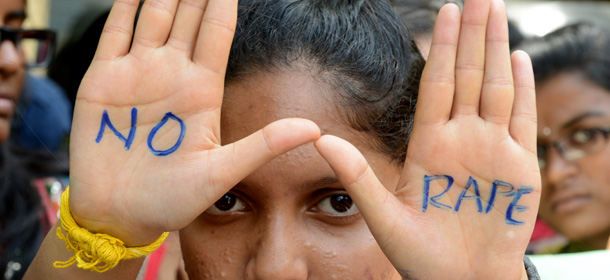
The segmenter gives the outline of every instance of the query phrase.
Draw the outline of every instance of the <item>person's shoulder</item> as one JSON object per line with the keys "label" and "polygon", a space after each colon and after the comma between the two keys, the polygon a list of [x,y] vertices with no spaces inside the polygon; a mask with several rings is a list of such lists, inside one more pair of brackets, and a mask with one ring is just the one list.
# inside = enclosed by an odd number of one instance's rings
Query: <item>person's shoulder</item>
{"label": "person's shoulder", "polygon": [[57,83],[50,79],[46,77],[41,77],[28,74],[25,81],[24,95],[29,96],[28,100],[31,102],[40,103],[50,103],[55,106],[59,106],[66,107],[65,110],[69,110],[71,106],[66,94],[64,90]]}

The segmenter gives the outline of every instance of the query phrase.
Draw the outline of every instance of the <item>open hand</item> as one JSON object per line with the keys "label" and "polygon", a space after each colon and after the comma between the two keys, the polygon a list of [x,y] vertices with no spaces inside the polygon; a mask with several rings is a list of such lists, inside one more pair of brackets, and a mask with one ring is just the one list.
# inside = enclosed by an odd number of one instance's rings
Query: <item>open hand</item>
{"label": "open hand", "polygon": [[401,179],[397,187],[381,185],[362,155],[351,144],[332,136],[323,136],[315,145],[333,168],[359,208],[374,236],[386,255],[403,276],[408,279],[516,279],[524,276],[523,256],[533,228],[539,202],[541,183],[536,157],[536,117],[533,75],[529,58],[522,52],[517,52],[511,56],[509,50],[506,12],[502,0],[466,0],[461,21],[459,7],[447,4],[440,12],[436,26],[429,58],[422,77],[414,127]]}
{"label": "open hand", "polygon": [[182,1],[176,0],[146,1],[142,9],[136,31],[132,34],[134,20],[140,0],[117,0],[112,9],[94,59],[79,89],[75,111],[71,142],[71,184],[70,205],[76,221],[90,231],[110,234],[133,246],[147,244],[157,239],[162,232],[182,229],[244,177],[274,157],[302,144],[318,139],[320,133],[318,127],[310,121],[295,119],[282,120],[271,124],[241,141],[222,147],[220,143],[220,112],[224,88],[224,76],[236,22],[237,0]]}

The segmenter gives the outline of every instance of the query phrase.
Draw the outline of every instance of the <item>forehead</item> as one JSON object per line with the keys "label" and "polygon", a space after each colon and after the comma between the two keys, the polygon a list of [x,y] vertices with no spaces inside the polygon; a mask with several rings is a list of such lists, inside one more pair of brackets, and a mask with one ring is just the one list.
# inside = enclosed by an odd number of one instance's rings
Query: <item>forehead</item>
{"label": "forehead", "polygon": [[327,85],[312,78],[312,74],[305,71],[276,71],[272,73],[264,73],[251,75],[238,82],[234,82],[226,87],[222,111],[222,136],[223,144],[231,143],[244,137],[262,128],[266,125],[274,121],[285,118],[303,118],[311,120],[320,126],[322,133],[329,132],[335,132],[351,130],[332,98],[335,93]]}
{"label": "forehead", "polygon": [[7,15],[12,12],[19,11],[24,11],[25,7],[25,0],[0,0],[0,17],[3,21]]}
{"label": "forehead", "polygon": [[[343,138],[357,147],[364,155],[375,170],[377,166],[385,166],[389,161],[385,156],[374,149],[369,135],[363,132],[359,132],[349,126],[333,100],[334,92],[326,85],[313,79],[308,72],[278,72],[252,75],[241,81],[232,83],[226,87],[222,108],[221,129],[222,144],[225,145],[244,138],[274,121],[285,118],[304,118],[315,122],[321,129],[323,134],[330,134]],[[271,185],[275,182],[279,185],[291,184],[298,185],[321,176],[333,176],[332,170],[311,144],[295,149],[273,160],[248,177],[245,181]]]}
{"label": "forehead", "polygon": [[562,126],[579,116],[589,113],[601,113],[610,119],[610,92],[586,78],[582,73],[575,72],[559,74],[551,78],[537,87],[538,121],[540,130],[546,127],[556,131]]}

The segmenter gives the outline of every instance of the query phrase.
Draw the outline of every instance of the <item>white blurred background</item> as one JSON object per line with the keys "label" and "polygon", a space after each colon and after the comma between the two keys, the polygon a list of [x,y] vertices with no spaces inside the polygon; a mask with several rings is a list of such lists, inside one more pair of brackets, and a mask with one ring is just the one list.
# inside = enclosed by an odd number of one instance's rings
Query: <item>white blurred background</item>
{"label": "white blurred background", "polygon": [[610,27],[610,1],[536,1],[522,0],[518,1],[512,0],[506,0],[506,3],[509,17],[526,36],[542,36],[564,25],[579,21],[589,21],[604,26]]}

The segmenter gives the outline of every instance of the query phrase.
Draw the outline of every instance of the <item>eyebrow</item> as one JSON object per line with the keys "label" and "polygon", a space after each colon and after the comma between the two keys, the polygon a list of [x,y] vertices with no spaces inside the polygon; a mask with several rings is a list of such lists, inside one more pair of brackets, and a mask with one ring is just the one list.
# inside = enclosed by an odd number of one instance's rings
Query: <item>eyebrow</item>
{"label": "eyebrow", "polygon": [[300,187],[302,190],[313,189],[318,189],[326,187],[330,185],[336,184],[340,182],[339,181],[337,177],[331,176],[327,176],[314,180],[308,181],[303,183]]}
{"label": "eyebrow", "polygon": [[606,114],[602,112],[587,112],[585,113],[580,115],[572,119],[561,126],[562,129],[564,129],[576,124],[584,119],[592,117],[601,117],[606,116]]}
{"label": "eyebrow", "polygon": [[17,19],[25,19],[26,17],[26,12],[22,10],[18,11],[14,11],[10,12],[6,15],[6,21]]}

